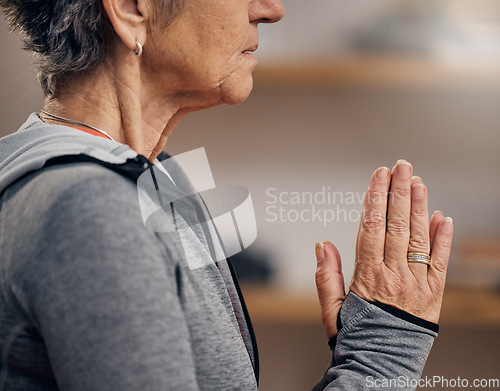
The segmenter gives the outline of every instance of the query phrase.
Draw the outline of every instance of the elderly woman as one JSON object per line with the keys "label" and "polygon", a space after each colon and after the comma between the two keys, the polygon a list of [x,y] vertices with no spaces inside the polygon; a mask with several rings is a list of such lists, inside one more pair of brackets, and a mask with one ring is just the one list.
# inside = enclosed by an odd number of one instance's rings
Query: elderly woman
{"label": "elderly woman", "polygon": [[[285,12],[280,0],[0,0],[11,26],[23,33],[27,46],[36,53],[39,79],[46,97],[42,112],[31,115],[19,131],[0,140],[0,345],[1,351],[0,390],[19,390],[257,390],[259,374],[257,348],[251,323],[229,259],[206,261],[209,247],[220,246],[216,229],[183,231],[193,247],[182,245],[179,232],[160,232],[145,227],[137,200],[137,180],[161,152],[176,125],[187,113],[224,103],[237,104],[250,94],[258,39],[257,24],[278,22]],[[415,389],[436,334],[453,229],[451,220],[436,212],[428,219],[426,189],[420,178],[412,176],[412,165],[401,159],[392,170],[381,166],[370,179],[358,236],[355,271],[349,294],[345,296],[338,249],[328,241],[316,244],[317,269],[316,280],[325,329],[333,355],[332,363],[314,389],[360,390],[390,380],[389,389]],[[168,183],[162,192],[174,192],[188,180],[181,171],[167,170]],[[202,199],[192,198],[203,216],[209,214]],[[175,214],[176,225],[183,222],[187,215]],[[193,258],[204,266],[188,267]]]}

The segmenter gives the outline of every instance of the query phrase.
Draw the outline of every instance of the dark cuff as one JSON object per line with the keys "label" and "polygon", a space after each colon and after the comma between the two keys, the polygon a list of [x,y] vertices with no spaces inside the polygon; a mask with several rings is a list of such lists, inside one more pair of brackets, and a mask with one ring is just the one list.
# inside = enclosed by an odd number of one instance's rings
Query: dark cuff
{"label": "dark cuff", "polygon": [[331,350],[333,351],[335,348],[335,347],[337,340],[337,335],[335,335],[335,336],[331,338],[328,342],[328,344]]}
{"label": "dark cuff", "polygon": [[439,325],[435,323],[426,320],[413,315],[409,313],[395,307],[385,304],[377,302],[368,302],[387,312],[401,319],[411,323],[418,326],[422,327],[437,333],[439,332]]}

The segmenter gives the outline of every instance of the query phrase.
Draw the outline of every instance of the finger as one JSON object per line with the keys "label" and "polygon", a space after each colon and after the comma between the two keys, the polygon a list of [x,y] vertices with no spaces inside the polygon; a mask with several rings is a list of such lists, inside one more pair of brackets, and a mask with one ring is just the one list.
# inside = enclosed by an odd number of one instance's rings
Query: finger
{"label": "finger", "polygon": [[[325,240],[325,241],[316,243],[317,273],[317,285],[323,289],[324,297],[331,297],[336,299],[345,296],[344,279],[343,279],[341,258],[338,249],[330,242]],[[328,286],[322,286],[326,284]]]}
{"label": "finger", "polygon": [[372,175],[365,198],[360,223],[356,248],[356,262],[363,264],[379,264],[383,263],[384,255],[386,224],[387,202],[390,183],[390,170],[386,167],[380,167]]}
{"label": "finger", "polygon": [[[426,186],[420,181],[414,181],[411,187],[411,200],[410,223],[410,237],[407,251],[428,254],[430,253],[429,224],[428,211],[428,199]],[[417,280],[427,279],[427,265],[422,263],[409,262],[408,266]]]}
{"label": "finger", "polygon": [[423,183],[423,182],[420,176],[413,176],[412,179],[412,185],[416,183]]}
{"label": "finger", "polygon": [[317,262],[316,277],[315,275],[318,296],[321,309],[321,314],[326,333],[329,339],[337,334],[337,321],[338,313],[346,297],[345,293],[344,278],[342,272],[342,267],[340,254],[337,248],[331,243],[326,241],[316,243],[315,247]]}
{"label": "finger", "polygon": [[400,270],[403,265],[405,268],[410,234],[411,189],[412,175],[412,167],[410,163],[404,160],[399,160],[393,169],[392,177],[389,196],[387,216],[387,227],[385,253],[385,264],[392,270]]}
{"label": "finger", "polygon": [[442,211],[438,210],[436,211],[435,211],[431,217],[430,224],[429,234],[430,238],[430,247],[432,248],[437,230],[437,228],[442,221],[444,220],[444,216]]}
{"label": "finger", "polygon": [[428,280],[429,286],[435,295],[442,295],[444,288],[447,269],[448,265],[453,233],[453,221],[450,217],[446,217],[443,221],[440,222],[437,228],[433,245],[431,249],[431,265],[428,270]]}

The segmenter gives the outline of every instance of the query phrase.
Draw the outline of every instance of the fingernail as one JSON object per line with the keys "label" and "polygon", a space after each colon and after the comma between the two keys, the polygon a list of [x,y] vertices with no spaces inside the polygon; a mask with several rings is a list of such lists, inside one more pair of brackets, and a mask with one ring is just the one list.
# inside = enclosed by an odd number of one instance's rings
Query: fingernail
{"label": "fingernail", "polygon": [[397,172],[404,178],[410,178],[411,176],[411,164],[404,160],[399,160],[397,164]]}
{"label": "fingernail", "polygon": [[392,173],[396,172],[397,168],[398,170],[399,165],[406,162],[406,160],[404,159],[399,159],[394,166],[391,171]]}
{"label": "fingernail", "polygon": [[420,180],[421,182],[422,178],[419,176],[413,176],[412,179],[415,180]]}
{"label": "fingernail", "polygon": [[443,215],[443,211],[441,210],[437,210],[432,213],[434,214],[438,213]]}
{"label": "fingernail", "polygon": [[417,183],[413,185],[411,189],[412,189],[412,197],[418,199],[424,198],[425,195],[424,190],[424,185],[421,184],[421,183]]}
{"label": "fingernail", "polygon": [[388,178],[390,174],[390,170],[386,167],[381,167],[377,169],[377,173],[376,175],[378,180],[382,182],[385,182]]}
{"label": "fingernail", "polygon": [[453,219],[451,217],[447,217],[444,220],[443,232],[448,233],[452,232],[453,223]]}
{"label": "fingernail", "polygon": [[325,253],[324,246],[323,242],[316,242],[315,249],[316,247],[316,256],[318,261],[320,261],[324,259],[325,257]]}

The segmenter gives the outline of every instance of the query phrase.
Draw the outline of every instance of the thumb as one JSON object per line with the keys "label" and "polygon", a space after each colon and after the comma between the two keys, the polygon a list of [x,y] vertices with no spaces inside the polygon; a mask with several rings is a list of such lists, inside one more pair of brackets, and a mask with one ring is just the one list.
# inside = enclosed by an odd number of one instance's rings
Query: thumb
{"label": "thumb", "polygon": [[321,317],[328,339],[330,339],[337,334],[337,317],[344,300],[346,298],[340,253],[336,247],[330,241],[326,241],[316,243],[315,251],[317,260],[317,267],[315,277],[317,290],[321,311]]}

